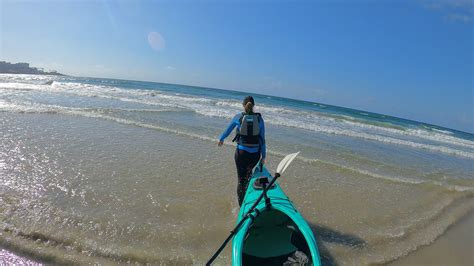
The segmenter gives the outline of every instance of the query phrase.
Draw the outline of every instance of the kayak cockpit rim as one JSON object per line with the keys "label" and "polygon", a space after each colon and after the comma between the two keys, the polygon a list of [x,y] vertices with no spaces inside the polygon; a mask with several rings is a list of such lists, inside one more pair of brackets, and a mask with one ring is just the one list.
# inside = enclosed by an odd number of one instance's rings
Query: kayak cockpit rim
{"label": "kayak cockpit rim", "polygon": [[318,252],[315,239],[311,230],[298,212],[293,208],[287,208],[290,206],[283,206],[279,204],[275,204],[269,209],[264,204],[257,206],[258,211],[252,215],[252,219],[248,219],[242,226],[239,232],[234,239],[239,246],[234,246],[233,253],[233,265],[246,265],[277,264],[281,265],[297,251],[304,254],[307,259],[307,265],[319,265],[319,252]]}

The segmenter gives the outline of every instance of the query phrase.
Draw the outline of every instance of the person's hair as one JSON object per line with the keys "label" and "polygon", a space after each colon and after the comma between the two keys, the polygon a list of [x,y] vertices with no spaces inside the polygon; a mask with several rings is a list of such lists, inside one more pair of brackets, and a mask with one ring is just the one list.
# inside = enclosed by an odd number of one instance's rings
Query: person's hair
{"label": "person's hair", "polygon": [[254,100],[252,96],[248,96],[244,98],[243,104],[245,112],[246,113],[253,113],[253,108],[255,104]]}
{"label": "person's hair", "polygon": [[244,107],[245,112],[248,113],[253,113],[253,106],[254,106],[251,102],[247,102],[245,106]]}

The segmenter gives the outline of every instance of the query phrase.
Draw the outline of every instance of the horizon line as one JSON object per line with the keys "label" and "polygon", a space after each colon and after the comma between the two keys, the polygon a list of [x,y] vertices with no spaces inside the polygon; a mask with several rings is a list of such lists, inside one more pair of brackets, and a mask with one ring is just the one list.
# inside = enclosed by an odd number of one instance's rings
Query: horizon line
{"label": "horizon line", "polygon": [[250,92],[242,90],[238,90],[221,88],[210,87],[197,85],[184,84],[174,83],[170,83],[158,81],[142,80],[134,79],[112,78],[109,77],[79,76],[64,74],[67,76],[82,78],[92,78],[103,79],[118,80],[129,81],[144,82],[161,84],[182,86],[198,88],[209,89],[224,91],[243,93],[247,93],[260,96],[267,96],[290,100],[295,101],[303,102],[313,104],[317,104],[324,105],[332,107],[346,109],[355,111],[371,113],[372,114],[385,116],[393,118],[400,119],[411,122],[419,123],[424,125],[437,127],[443,129],[447,129],[455,131],[461,133],[472,135],[474,136],[474,132],[469,132],[458,129],[451,128],[430,123],[407,118],[399,117],[392,115],[380,113],[348,107],[331,104],[321,103],[323,102],[317,102],[295,98],[292,98],[284,96],[270,95]]}

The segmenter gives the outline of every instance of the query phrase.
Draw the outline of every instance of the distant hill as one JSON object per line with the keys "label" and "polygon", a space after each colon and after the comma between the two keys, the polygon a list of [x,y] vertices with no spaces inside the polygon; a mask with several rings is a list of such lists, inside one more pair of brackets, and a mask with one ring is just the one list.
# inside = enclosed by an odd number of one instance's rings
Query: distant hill
{"label": "distant hill", "polygon": [[1,61],[0,62],[0,73],[17,74],[29,74],[50,75],[59,75],[63,76],[65,74],[62,74],[54,70],[46,71],[45,71],[41,68],[30,67],[28,63],[15,63],[13,64],[9,62]]}

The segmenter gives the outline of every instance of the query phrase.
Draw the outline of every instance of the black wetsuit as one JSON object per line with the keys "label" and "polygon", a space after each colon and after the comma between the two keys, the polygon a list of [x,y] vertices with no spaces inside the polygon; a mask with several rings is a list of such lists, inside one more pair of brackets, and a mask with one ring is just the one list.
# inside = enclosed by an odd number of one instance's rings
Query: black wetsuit
{"label": "black wetsuit", "polygon": [[252,170],[258,162],[260,158],[260,152],[255,153],[251,153],[244,150],[236,149],[235,155],[234,157],[237,170],[238,178],[237,192],[239,205],[241,207],[243,200],[252,172]]}

